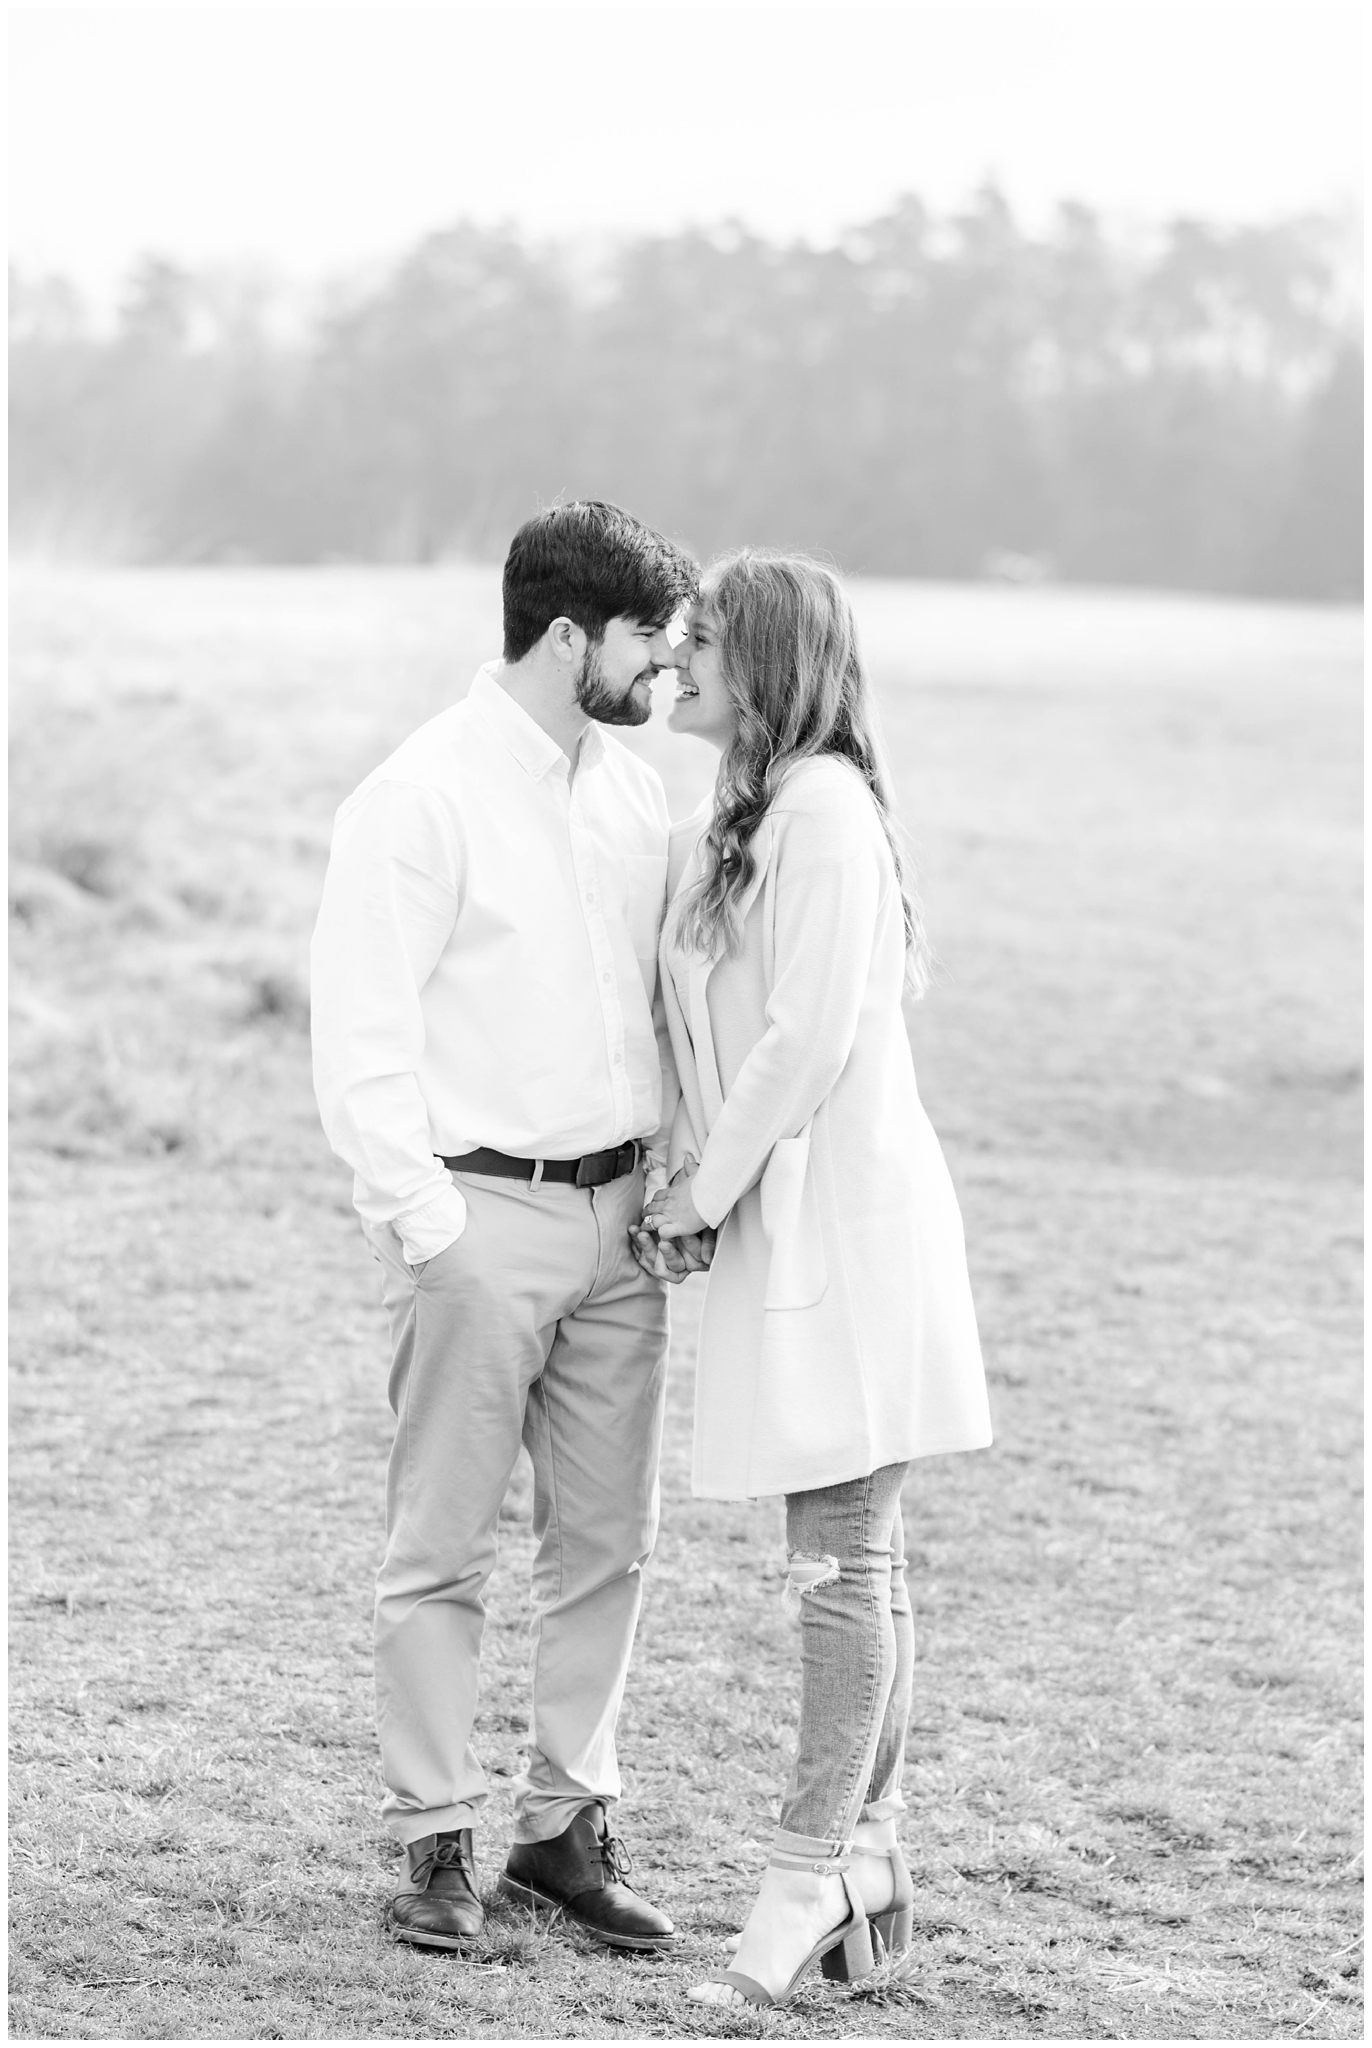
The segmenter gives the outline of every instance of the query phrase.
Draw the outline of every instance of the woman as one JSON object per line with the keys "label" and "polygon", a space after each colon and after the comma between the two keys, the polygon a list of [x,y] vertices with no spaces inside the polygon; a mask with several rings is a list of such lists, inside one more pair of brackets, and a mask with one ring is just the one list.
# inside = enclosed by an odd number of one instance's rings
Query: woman
{"label": "woman", "polygon": [[842,1980],[872,1967],[871,1928],[892,1948],[910,1940],[912,1889],[894,1832],[912,1680],[913,1632],[904,1568],[899,1494],[910,1459],[989,1443],[989,1417],[959,1213],[941,1151],[919,1101],[901,1006],[903,989],[923,983],[923,934],[903,881],[885,774],[849,605],[833,572],[804,559],[743,552],[714,569],[690,618],[670,727],[711,741],[724,755],[711,808],[674,835],[680,879],[663,929],[662,984],[683,1092],[672,1155],[686,1164],[648,1206],[645,1229],[667,1240],[721,1226],[702,1316],[697,1373],[693,1490],[717,1498],[786,1495],[789,1595],[800,1611],[802,1675],[799,1740],[772,1854],[734,1962],[688,1994],[710,2004],[782,2003],[813,1960]]}

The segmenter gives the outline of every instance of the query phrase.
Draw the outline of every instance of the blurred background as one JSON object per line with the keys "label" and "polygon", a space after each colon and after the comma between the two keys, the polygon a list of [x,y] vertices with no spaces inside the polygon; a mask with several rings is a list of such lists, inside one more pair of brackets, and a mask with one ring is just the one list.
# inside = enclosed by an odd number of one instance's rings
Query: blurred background
{"label": "blurred background", "polygon": [[1361,593],[1361,357],[1355,10],[1314,7],[963,6],[882,8],[12,9],[11,546],[28,557],[125,561],[308,563],[498,558],[515,524],[558,494],[611,496],[704,553],[747,540],[825,550],[855,574],[1130,585],[1332,600]]}
{"label": "blurred background", "polygon": [[[390,1420],[381,1316],[344,1169],[323,1144],[310,1086],[306,957],[337,804],[409,731],[458,697],[500,644],[499,564],[514,526],[557,495],[609,495],[702,554],[744,542],[825,550],[847,572],[940,970],[909,1022],[919,1079],[961,1199],[998,1442],[984,1457],[920,1460],[906,1498],[921,1663],[907,1777],[919,1914],[909,1974],[768,2021],[784,2037],[1319,2039],[1359,2035],[1362,595],[1359,16],[1324,6],[959,5],[882,8],[11,7],[11,1797],[13,2032],[33,2038],[676,2038],[680,1987],[713,1963],[757,1876],[795,1718],[795,1648],[778,1604],[779,1504],[693,1501],[688,1456],[698,1287],[676,1289],[660,1537],[620,1734],[636,1866],[685,1931],[681,1960],[642,1973],[529,1934],[493,1898],[488,1968],[430,1970],[386,1945],[368,1642]],[[486,1633],[478,1743],[493,1772],[487,1873],[496,1867],[527,1730],[528,1472],[515,1473]],[[708,789],[717,757],[656,719],[629,734],[682,817]]]}

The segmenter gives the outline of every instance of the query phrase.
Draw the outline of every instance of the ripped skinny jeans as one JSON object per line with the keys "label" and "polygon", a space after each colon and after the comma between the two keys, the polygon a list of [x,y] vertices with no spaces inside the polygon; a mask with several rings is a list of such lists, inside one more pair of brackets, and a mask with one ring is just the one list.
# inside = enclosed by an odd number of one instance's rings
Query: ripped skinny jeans
{"label": "ripped skinny jeans", "polygon": [[798,1598],[802,1670],[800,1722],[795,1760],[783,1800],[775,1847],[787,1854],[833,1860],[842,1868],[856,1822],[888,1818],[903,1810],[900,1782],[912,1690],[914,1633],[906,1580],[900,1498],[907,1463],[882,1467],[865,1477],[787,1496],[788,1593]]}

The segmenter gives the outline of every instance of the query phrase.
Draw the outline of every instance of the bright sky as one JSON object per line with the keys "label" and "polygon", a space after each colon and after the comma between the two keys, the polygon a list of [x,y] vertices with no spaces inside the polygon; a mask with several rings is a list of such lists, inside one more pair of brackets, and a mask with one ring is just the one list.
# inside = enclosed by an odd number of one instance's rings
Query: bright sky
{"label": "bright sky", "polygon": [[767,232],[821,235],[881,210],[904,189],[946,206],[992,174],[1031,221],[1069,194],[1120,214],[1246,217],[1354,201],[1360,193],[1359,10],[1319,5],[1182,4],[910,5],[881,8],[196,6],[9,7],[11,252],[20,262],[64,269],[100,292],[143,249],[195,262],[253,259],[303,279],[393,253],[459,217],[513,220],[535,232],[657,230],[734,215]]}

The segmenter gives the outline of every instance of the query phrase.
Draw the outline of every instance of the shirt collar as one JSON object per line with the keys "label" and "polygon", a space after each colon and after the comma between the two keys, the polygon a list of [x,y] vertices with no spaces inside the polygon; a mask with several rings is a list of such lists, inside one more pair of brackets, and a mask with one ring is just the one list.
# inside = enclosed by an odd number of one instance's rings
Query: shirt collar
{"label": "shirt collar", "polygon": [[[480,667],[469,691],[469,700],[534,780],[539,780],[553,770],[570,771],[569,759],[562,749],[498,682],[496,673],[502,664],[497,660]],[[598,727],[592,721],[582,736],[578,768],[591,767],[604,758],[606,742]]]}
{"label": "shirt collar", "polygon": [[584,731],[580,745],[578,765],[578,772],[595,766],[605,757],[607,746],[606,739],[599,725],[591,720]]}

